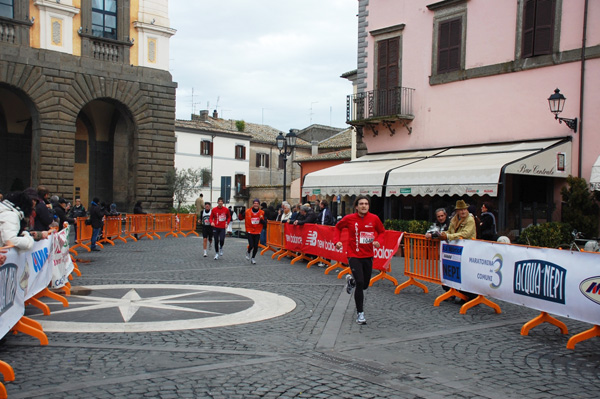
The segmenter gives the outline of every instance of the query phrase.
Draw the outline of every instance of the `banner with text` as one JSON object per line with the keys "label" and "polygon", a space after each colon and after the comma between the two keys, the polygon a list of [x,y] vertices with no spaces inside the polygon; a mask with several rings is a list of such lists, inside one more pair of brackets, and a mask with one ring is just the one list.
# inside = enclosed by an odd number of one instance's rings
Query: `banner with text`
{"label": "banner with text", "polygon": [[[287,250],[319,256],[326,259],[330,259],[348,265],[345,248],[336,249],[334,239],[334,231],[335,227],[312,224],[306,224],[302,226],[297,226],[289,224],[285,224],[285,245]],[[381,248],[374,248],[374,260],[373,265],[374,269],[390,271],[390,260],[397,251],[402,238],[403,233],[395,231],[388,231],[387,229],[380,239]],[[348,230],[343,230],[340,239],[344,244],[347,240],[348,234]]]}
{"label": "banner with text", "polygon": [[17,250],[10,248],[5,255],[7,257],[4,263],[0,268],[0,338],[7,334],[10,330],[19,320],[24,314],[24,291],[20,285],[20,272],[22,268],[20,266],[24,260],[24,256],[18,254]]}
{"label": "banner with text", "polygon": [[54,234],[49,238],[52,242],[52,248],[50,260],[50,263],[52,267],[52,279],[50,283],[50,288],[59,288],[64,287],[68,280],[69,275],[73,272],[74,268],[69,251],[69,243],[68,239],[69,235],[69,226],[59,232]]}
{"label": "banner with text", "polygon": [[465,291],[480,294],[545,312],[594,324],[600,324],[600,254],[543,248],[535,248],[471,240],[461,240],[443,243],[440,247],[442,284]]}

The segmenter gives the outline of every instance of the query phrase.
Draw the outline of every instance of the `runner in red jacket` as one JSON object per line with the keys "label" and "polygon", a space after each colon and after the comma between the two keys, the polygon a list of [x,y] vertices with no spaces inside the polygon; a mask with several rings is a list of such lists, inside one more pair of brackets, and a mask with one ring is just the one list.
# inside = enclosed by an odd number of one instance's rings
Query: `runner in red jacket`
{"label": "runner in red jacket", "polygon": [[[354,295],[357,312],[357,324],[366,324],[363,305],[364,305],[364,292],[368,288],[371,278],[373,266],[373,248],[379,248],[380,244],[378,238],[385,230],[379,218],[375,215],[369,212],[370,203],[368,198],[364,196],[358,196],[355,201],[354,206],[357,212],[346,216],[340,221],[335,226],[334,240],[338,249],[343,247],[345,248],[352,274],[347,276],[347,283],[346,290],[350,295],[354,287],[355,289]],[[348,241],[344,244],[339,240],[343,229],[348,229]]]}
{"label": "runner in red jacket", "polygon": [[246,259],[250,261],[252,264],[256,264],[255,258],[258,251],[258,248],[261,232],[266,224],[266,220],[264,211],[260,209],[260,202],[258,199],[254,199],[252,208],[245,210],[245,224],[248,240],[248,249],[246,255]]}
{"label": "runner in red jacket", "polygon": [[223,252],[222,249],[225,241],[226,229],[231,220],[231,215],[228,209],[223,206],[224,202],[222,197],[218,197],[218,206],[213,208],[211,212],[210,219],[211,226],[214,228],[213,233],[215,245],[215,250],[216,254],[214,258],[216,261],[221,256],[223,256]]}

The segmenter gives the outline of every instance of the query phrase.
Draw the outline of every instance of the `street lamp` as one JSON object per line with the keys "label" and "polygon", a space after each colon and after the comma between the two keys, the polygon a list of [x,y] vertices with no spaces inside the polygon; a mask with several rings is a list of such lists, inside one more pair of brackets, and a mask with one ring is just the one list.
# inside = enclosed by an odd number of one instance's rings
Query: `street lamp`
{"label": "street lamp", "polygon": [[565,122],[566,125],[575,133],[577,133],[577,127],[578,119],[576,118],[572,119],[564,118],[558,116],[563,110],[566,99],[560,92],[558,88],[554,92],[548,99],[549,107],[551,112],[555,115],[555,119],[559,121],[559,123]]}
{"label": "street lamp", "polygon": [[276,139],[277,146],[279,150],[281,156],[283,156],[284,167],[283,182],[283,201],[286,201],[286,185],[287,165],[287,161],[288,157],[292,152],[296,144],[297,136],[295,133],[296,129],[290,129],[290,132],[284,136],[282,132],[280,132]]}

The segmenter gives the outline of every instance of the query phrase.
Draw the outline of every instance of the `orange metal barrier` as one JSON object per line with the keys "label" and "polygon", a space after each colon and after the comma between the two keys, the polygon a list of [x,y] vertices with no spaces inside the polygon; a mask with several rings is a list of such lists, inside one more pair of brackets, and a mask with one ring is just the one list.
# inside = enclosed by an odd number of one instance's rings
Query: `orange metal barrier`
{"label": "orange metal barrier", "polygon": [[135,241],[139,240],[133,234],[140,234],[140,238],[146,237],[152,240],[155,239],[148,233],[152,231],[152,215],[140,214],[136,214],[132,215],[126,215],[126,231],[127,235],[124,237],[125,239],[130,238]]}
{"label": "orange metal barrier", "polygon": [[[15,376],[13,368],[7,363],[3,361],[0,360],[0,374],[2,374],[5,382],[13,381],[15,380]],[[5,388],[3,384],[0,381],[0,399],[6,399],[7,397],[7,393]]]}
{"label": "orange metal barrier", "polygon": [[121,237],[122,231],[122,220],[123,220],[121,216],[106,216],[104,220],[103,235],[102,239],[97,242],[101,243],[105,242],[115,246],[113,239],[119,239],[126,243],[127,241],[125,238]]}
{"label": "orange metal barrier", "polygon": [[176,234],[180,234],[187,238],[190,234],[194,234],[199,237],[199,235],[196,231],[196,224],[197,214],[178,214],[179,220],[179,228]]}
{"label": "orange metal barrier", "polygon": [[11,331],[15,334],[19,332],[26,334],[38,339],[41,345],[48,345],[48,339],[46,335],[43,331],[41,324],[36,321],[25,316],[22,316],[20,320],[12,327]]}
{"label": "orange metal barrier", "polygon": [[[276,221],[267,221],[266,232],[266,247],[260,246],[264,248],[260,254],[263,255],[270,250],[276,253],[282,250],[284,245],[283,234],[283,223]],[[272,254],[272,258],[274,257]]]}
{"label": "orange metal barrier", "polygon": [[441,284],[441,280],[439,272],[439,262],[440,240],[434,239],[429,239],[420,234],[404,233],[403,242],[405,265],[405,269],[404,274],[409,277],[409,280],[397,286],[394,293],[397,294],[403,289],[411,285],[419,286],[426,293],[428,293],[428,288],[416,279]]}
{"label": "orange metal barrier", "polygon": [[[80,217],[76,219],[77,229],[76,244],[70,249],[74,250],[78,247],[84,247],[89,253],[92,249],[86,244],[91,241],[92,233],[92,229],[91,225],[86,225],[87,217]],[[101,247],[102,247],[102,244],[96,243]]]}
{"label": "orange metal barrier", "polygon": [[170,236],[178,237],[176,230],[177,229],[176,222],[176,214],[155,214],[153,215],[147,215],[149,216],[153,216],[153,227],[151,223],[150,224],[152,227],[150,234],[155,237],[162,239],[157,233],[166,233],[165,237]]}

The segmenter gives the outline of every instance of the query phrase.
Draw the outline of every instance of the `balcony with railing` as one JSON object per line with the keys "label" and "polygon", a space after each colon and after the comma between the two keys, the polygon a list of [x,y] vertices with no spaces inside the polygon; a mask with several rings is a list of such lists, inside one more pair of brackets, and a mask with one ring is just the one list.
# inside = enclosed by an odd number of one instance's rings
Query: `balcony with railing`
{"label": "balcony with railing", "polygon": [[413,94],[415,90],[411,88],[401,87],[397,87],[392,89],[376,90],[354,94],[347,96],[346,123],[355,126],[370,126],[373,130],[374,126],[383,123],[394,133],[391,125],[396,122],[400,122],[408,129],[410,134],[412,129],[406,125],[414,119],[413,108]]}

